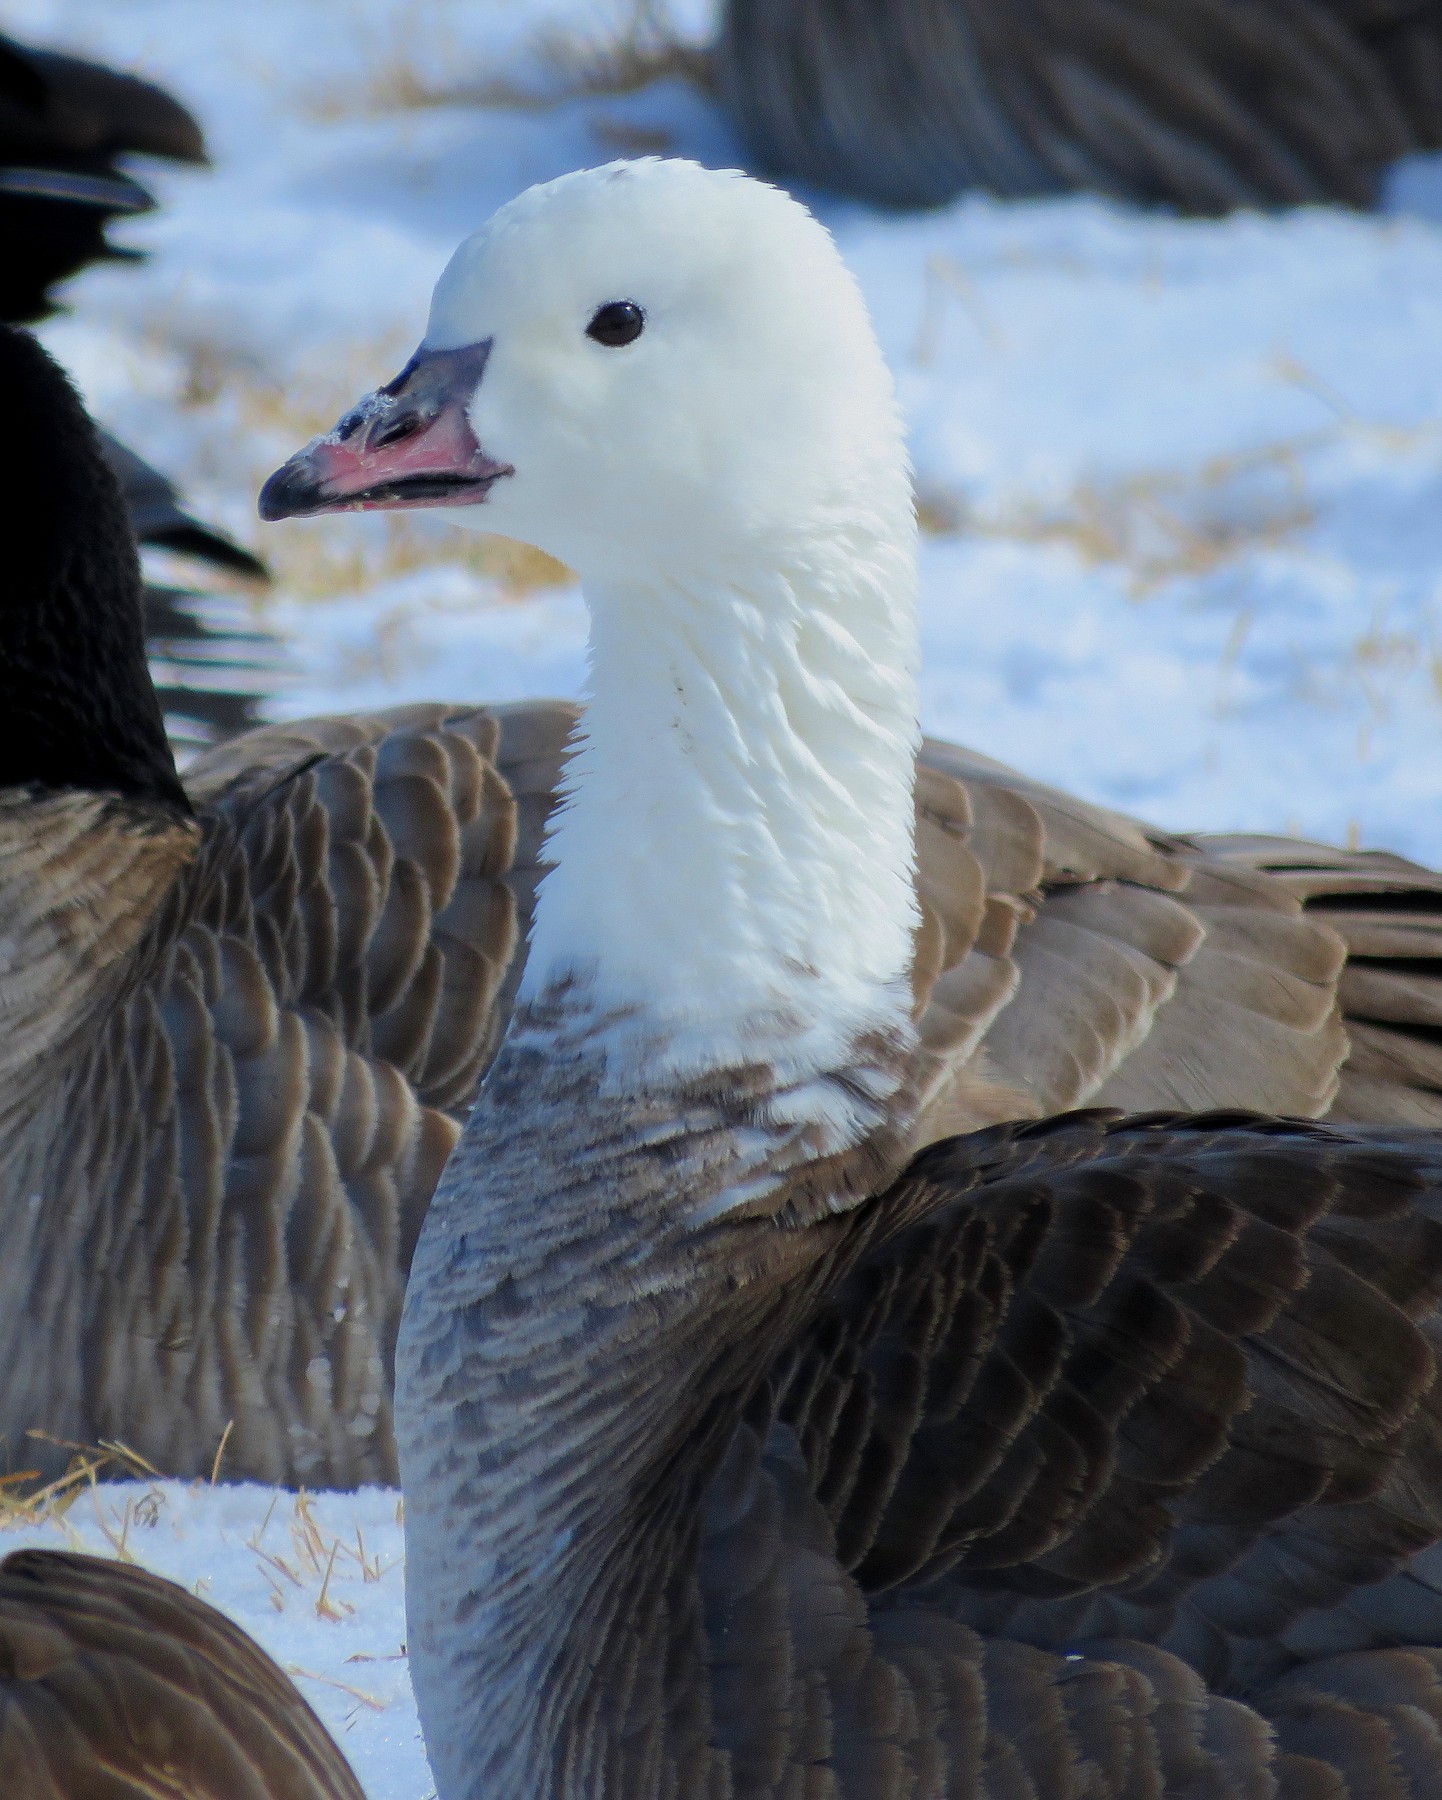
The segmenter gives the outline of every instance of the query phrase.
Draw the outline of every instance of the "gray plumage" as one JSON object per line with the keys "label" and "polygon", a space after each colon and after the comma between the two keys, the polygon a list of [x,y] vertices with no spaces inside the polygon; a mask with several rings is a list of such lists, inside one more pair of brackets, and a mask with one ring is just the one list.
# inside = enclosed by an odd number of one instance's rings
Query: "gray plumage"
{"label": "gray plumage", "polygon": [[760,169],[888,206],[935,206],[974,186],[1012,197],[1083,189],[1199,213],[1327,201],[1372,205],[1384,170],[1397,156],[1442,142],[1442,11],[1430,0],[729,0],[713,59],[719,91]]}
{"label": "gray plumage", "polygon": [[894,1141],[715,1220],[707,1200],[753,1167],[766,1102],[755,1072],[725,1071],[669,1096],[595,1106],[599,1069],[562,996],[503,1049],[422,1234],[402,1329],[397,1400],[406,1504],[412,1674],[441,1799],[827,1795],[852,1800],[1245,1796],[1425,1800],[1442,1782],[1442,1616],[1427,1551],[1442,1538],[1435,1344],[1442,1283],[1442,1157],[1431,1138],[1229,1118],[1120,1121],[1075,1117],[997,1129],[932,1147],[889,1186],[872,1187]]}

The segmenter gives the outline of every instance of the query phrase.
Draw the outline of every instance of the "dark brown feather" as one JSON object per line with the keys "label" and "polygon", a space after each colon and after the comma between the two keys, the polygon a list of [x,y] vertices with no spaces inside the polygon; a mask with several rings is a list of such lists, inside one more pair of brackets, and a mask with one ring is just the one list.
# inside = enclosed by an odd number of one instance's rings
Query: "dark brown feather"
{"label": "dark brown feather", "polygon": [[1200,213],[1328,200],[1371,205],[1383,170],[1398,156],[1437,141],[1442,115],[1442,16],[1433,0],[1372,5],[1366,0],[902,0],[729,0],[713,59],[717,86],[752,155],[764,171],[890,206],[931,206],[974,186],[1011,196],[1081,188]]}
{"label": "dark brown feather", "polygon": [[220,1613],[168,1581],[120,1563],[74,1554],[31,1550],[11,1554],[0,1566],[0,1767],[8,1800],[363,1800],[361,1787],[315,1715],[276,1665]]}

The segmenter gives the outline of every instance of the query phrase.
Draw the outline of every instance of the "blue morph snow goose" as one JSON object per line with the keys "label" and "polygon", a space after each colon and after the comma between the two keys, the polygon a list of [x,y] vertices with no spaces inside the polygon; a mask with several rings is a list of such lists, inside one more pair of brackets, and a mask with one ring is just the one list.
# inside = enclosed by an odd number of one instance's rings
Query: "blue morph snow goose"
{"label": "blue morph snow goose", "polygon": [[[0,1268],[0,1431],[19,1452],[26,1429],[74,1440],[121,1438],[168,1472],[207,1473],[228,1425],[225,1474],[332,1486],[395,1477],[391,1361],[406,1269],[430,1193],[510,1012],[573,707],[552,703],[436,706],[267,727],[202,756],[180,782],[156,726],[132,545],[75,396],[28,338],[0,336],[15,431],[0,448],[0,502],[15,551],[0,608],[0,945],[0,1198],[8,1252]],[[1251,1105],[1288,1113],[1427,1122],[1442,1114],[1431,1021],[1438,1004],[1435,878],[1401,863],[1242,840],[1213,852],[1047,790],[955,746],[926,744],[915,774],[918,927],[910,964],[924,1102],[914,1140],[1099,1100],[1130,1106]],[[398,500],[420,498],[406,459],[469,455],[456,398],[477,363],[426,356],[360,429],[315,455],[384,457]],[[618,857],[645,852],[648,913],[662,915],[675,885],[666,819],[646,843],[612,839]],[[817,904],[837,908],[808,852],[781,878],[799,917]],[[799,769],[812,800],[833,794],[826,760]],[[445,498],[463,473],[418,469],[430,498]],[[1335,911],[1359,955],[1302,906]],[[866,833],[859,827],[854,896],[866,895]],[[910,837],[910,779],[889,830]],[[625,312],[596,328],[625,335]]]}
{"label": "blue morph snow goose", "polygon": [[[407,369],[271,480],[266,511],[431,503],[541,546],[580,570],[591,613],[591,687],[548,841],[526,965],[506,1034],[432,1202],[411,1270],[396,1360],[411,1667],[440,1800],[636,1800],[823,1795],[839,1800],[1424,1799],[1442,1784],[1441,1391],[1433,1348],[1442,1327],[1442,1144],[1433,1133],[1210,1117],[1080,1115],[990,1128],[915,1148],[937,1069],[916,1002],[914,521],[898,410],[859,295],[824,230],[775,189],[679,163],[590,170],[523,194],[458,251],[438,285],[425,341]],[[1147,921],[1194,918],[1153,872],[1199,867],[1229,955],[1243,942],[1323,947],[1307,920],[1229,862],[1063,807],[1081,842],[1129,845],[1138,862],[1111,882],[1073,878],[1047,964],[1057,1032],[1089,897],[1145,967]],[[961,767],[1005,820],[1032,804],[1023,783]],[[1274,979],[1294,998],[1335,965]],[[978,883],[970,943],[989,928]]]}

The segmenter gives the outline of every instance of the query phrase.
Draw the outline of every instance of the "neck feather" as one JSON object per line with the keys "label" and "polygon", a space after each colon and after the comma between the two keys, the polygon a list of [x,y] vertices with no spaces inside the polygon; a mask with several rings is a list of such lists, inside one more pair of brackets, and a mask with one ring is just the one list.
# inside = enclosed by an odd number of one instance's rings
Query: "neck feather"
{"label": "neck feather", "polygon": [[848,1041],[904,1012],[915,910],[912,873],[916,642],[913,528],[908,517],[832,531],[695,576],[589,583],[591,689],[581,745],[568,770],[566,802],[553,825],[522,998],[538,998],[563,983],[603,1013],[636,1018],[647,1034],[646,1064],[664,1077],[782,1053],[789,1075],[832,1067]]}

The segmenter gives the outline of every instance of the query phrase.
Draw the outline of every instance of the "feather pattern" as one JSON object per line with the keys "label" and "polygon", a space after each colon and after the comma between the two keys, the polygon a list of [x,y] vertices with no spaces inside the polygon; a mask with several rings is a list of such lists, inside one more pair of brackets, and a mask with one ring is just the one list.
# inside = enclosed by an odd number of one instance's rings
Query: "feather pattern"
{"label": "feather pattern", "polygon": [[[14,1436],[34,1425],[61,1437],[119,1436],[164,1469],[194,1475],[209,1467],[228,1424],[231,1474],[341,1484],[394,1477],[389,1369],[406,1267],[427,1201],[496,1037],[499,995],[515,960],[517,903],[506,882],[519,863],[502,719],[482,711],[433,707],[257,734],[252,763],[232,746],[195,770],[200,819],[163,828],[112,801],[18,796],[4,813],[6,912],[22,925],[5,994],[15,1023],[6,1040],[6,1183],[17,1225],[5,1269],[8,1354],[2,1418]],[[551,715],[542,706],[521,722],[522,749],[533,751]]]}
{"label": "feather pattern", "polygon": [[834,0],[729,0],[713,55],[717,85],[757,164],[766,172],[890,206],[934,206],[973,186],[1013,197],[1082,189],[1198,213],[1329,200],[1373,205],[1383,170],[1401,154],[1437,144],[1442,126],[1442,15],[1434,0],[1018,0],[914,0],[883,6]]}
{"label": "feather pattern", "polygon": [[[5,1358],[0,1415],[13,1440],[32,1426],[69,1439],[122,1438],[167,1471],[205,1473],[231,1420],[225,1467],[232,1476],[345,1484],[395,1477],[389,1393],[394,1339],[410,1251],[441,1167],[509,1016],[575,708],[558,701],[477,709],[430,706],[265,727],[205,754],[186,772],[199,826],[76,793],[42,801],[12,793],[3,803],[6,1035],[0,1054],[7,1187],[17,1200],[6,1317],[48,1319],[47,1353]],[[928,744],[918,765],[917,1082],[923,1103],[913,1143],[1093,1100],[1137,1109],[1236,1105],[1259,1096],[1279,1112],[1323,1113],[1341,1074],[1340,1117],[1429,1123],[1442,1078],[1426,1020],[1439,878],[1411,865],[1375,865],[1329,850],[1336,872],[1273,868],[1287,844],[1170,840],[947,745]],[[1353,975],[1398,981],[1411,1018],[1387,1019],[1357,999]]]}
{"label": "feather pattern", "polygon": [[586,1054],[572,1043],[554,1063],[525,1035],[504,1052],[427,1225],[408,1308],[401,1369],[413,1673],[442,1795],[847,1796],[851,1800],[1238,1795],[1424,1800],[1442,1778],[1442,1601],[1426,1577],[1442,1536],[1442,1421],[1434,1347],[1442,1317],[1442,1157],[1430,1136],[1270,1122],[1236,1114],[1115,1120],[1083,1113],[937,1143],[872,1198],[818,1211],[779,1193],[743,1221],[710,1222],[700,1199],[725,1160],[713,1133],[741,1098],[732,1071],[685,1094],[664,1163],[634,1159],[641,1118],[586,1116]]}
{"label": "feather pattern", "polygon": [[362,1789],[315,1715],[276,1665],[220,1613],[170,1582],[119,1562],[67,1553],[30,1550],[11,1554],[0,1565],[0,1763],[11,1800],[101,1800],[357,1800]]}

